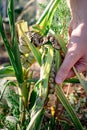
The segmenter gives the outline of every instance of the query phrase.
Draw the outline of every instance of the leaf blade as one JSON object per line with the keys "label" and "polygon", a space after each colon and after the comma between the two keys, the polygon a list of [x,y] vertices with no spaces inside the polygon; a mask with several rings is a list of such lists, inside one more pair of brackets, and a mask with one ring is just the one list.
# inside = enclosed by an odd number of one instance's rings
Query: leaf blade
{"label": "leaf blade", "polygon": [[69,114],[77,130],[84,130],[84,129],[81,124],[77,116],[76,115],[76,114],[73,109],[71,105],[70,107],[70,103],[69,105],[68,101],[65,96],[62,90],[61,86],[56,85],[56,92],[57,96],[63,105],[66,110]]}
{"label": "leaf blade", "polygon": [[9,77],[15,77],[15,73],[13,67],[11,66],[6,67],[0,68],[0,78]]}

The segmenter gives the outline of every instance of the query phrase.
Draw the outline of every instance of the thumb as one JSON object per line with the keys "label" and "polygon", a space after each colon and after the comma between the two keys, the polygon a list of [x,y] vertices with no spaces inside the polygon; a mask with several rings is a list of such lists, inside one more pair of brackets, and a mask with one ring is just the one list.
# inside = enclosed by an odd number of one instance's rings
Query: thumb
{"label": "thumb", "polygon": [[80,56],[78,54],[77,56],[75,52],[77,51],[69,53],[68,53],[65,58],[58,72],[57,73],[55,80],[56,83],[59,84],[63,82],[66,78],[69,72],[75,63],[79,60]]}

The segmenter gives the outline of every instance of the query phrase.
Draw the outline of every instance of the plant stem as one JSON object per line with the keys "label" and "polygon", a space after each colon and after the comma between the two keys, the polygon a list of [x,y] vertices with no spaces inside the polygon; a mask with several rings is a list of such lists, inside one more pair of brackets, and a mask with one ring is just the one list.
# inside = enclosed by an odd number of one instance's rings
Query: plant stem
{"label": "plant stem", "polygon": [[19,84],[19,89],[18,87],[20,97],[19,101],[20,99],[20,104],[19,108],[20,112],[20,116],[21,124],[23,123],[25,119],[26,109],[28,101],[28,97],[27,84],[26,82],[21,83],[23,84]]}

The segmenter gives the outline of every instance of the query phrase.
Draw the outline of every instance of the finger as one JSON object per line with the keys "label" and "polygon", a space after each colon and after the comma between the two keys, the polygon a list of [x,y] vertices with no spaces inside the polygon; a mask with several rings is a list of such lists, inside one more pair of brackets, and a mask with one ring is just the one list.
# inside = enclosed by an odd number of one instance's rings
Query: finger
{"label": "finger", "polygon": [[87,63],[83,63],[83,62],[80,64],[76,64],[76,66],[75,67],[78,72],[81,73],[85,71],[87,71]]}
{"label": "finger", "polygon": [[68,53],[65,58],[56,76],[55,80],[57,84],[59,84],[63,82],[66,78],[69,72],[75,63],[79,60],[80,56],[81,55],[76,55],[76,51],[74,52]]}
{"label": "finger", "polygon": [[[75,66],[76,70],[80,73],[86,71],[87,71],[87,64],[82,63],[80,64],[76,64]],[[66,78],[67,79],[75,76],[75,72],[72,70],[70,70]]]}
{"label": "finger", "polygon": [[75,72],[71,69],[68,74],[66,78],[67,79],[71,78],[75,76]]}

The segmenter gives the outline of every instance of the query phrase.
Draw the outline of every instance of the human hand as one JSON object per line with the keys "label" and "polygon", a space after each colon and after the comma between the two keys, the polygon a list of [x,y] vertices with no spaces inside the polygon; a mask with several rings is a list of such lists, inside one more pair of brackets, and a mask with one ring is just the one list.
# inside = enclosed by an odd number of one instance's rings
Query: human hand
{"label": "human hand", "polygon": [[69,78],[75,75],[74,70],[73,72],[72,67],[75,66],[75,68],[76,68],[78,72],[82,72],[87,70],[87,23],[79,23],[81,24],[77,25],[73,30],[72,27],[70,27],[69,32],[69,37],[70,35],[69,42],[67,49],[67,52],[64,60],[58,72],[57,73],[55,80],[57,84],[58,84],[62,83],[65,79]]}

